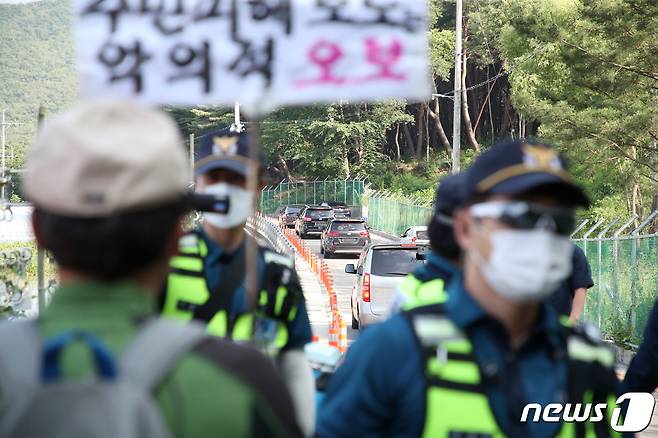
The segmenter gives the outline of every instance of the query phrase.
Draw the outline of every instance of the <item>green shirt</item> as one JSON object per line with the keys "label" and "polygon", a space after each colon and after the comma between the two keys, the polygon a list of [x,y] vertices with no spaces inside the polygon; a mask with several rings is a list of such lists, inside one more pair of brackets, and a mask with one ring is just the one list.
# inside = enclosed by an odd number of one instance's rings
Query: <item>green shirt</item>
{"label": "green shirt", "polygon": [[[204,341],[186,355],[158,387],[154,395],[168,424],[175,437],[206,437],[216,435],[236,437],[261,436],[281,437],[298,435],[292,403],[284,386],[270,362],[256,351],[214,338]],[[144,291],[129,283],[106,284],[89,282],[64,285],[56,292],[51,303],[39,319],[43,337],[47,338],[61,332],[76,329],[90,332],[98,336],[117,358],[137,332],[139,323],[155,313],[155,300]],[[88,374],[92,368],[91,356],[86,348],[76,344],[64,351],[61,358],[62,373],[67,378],[75,378]]]}

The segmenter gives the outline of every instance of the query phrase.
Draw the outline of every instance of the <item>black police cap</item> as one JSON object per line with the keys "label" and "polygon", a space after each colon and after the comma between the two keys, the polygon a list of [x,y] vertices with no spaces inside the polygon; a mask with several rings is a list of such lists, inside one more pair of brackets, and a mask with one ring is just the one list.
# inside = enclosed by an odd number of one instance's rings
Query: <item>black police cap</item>
{"label": "black police cap", "polygon": [[582,189],[571,180],[566,160],[550,145],[536,141],[524,139],[520,140],[508,141],[496,144],[480,155],[466,172],[464,197],[467,204],[479,196],[496,194],[512,196],[537,191],[553,194],[567,206],[589,206],[589,201]]}
{"label": "black police cap", "polygon": [[465,187],[466,179],[464,173],[458,173],[456,174],[448,175],[441,180],[436,192],[434,206],[434,213],[435,215],[439,214],[451,217],[456,209],[463,205],[465,201]]}
{"label": "black police cap", "polygon": [[[250,137],[246,132],[239,132],[230,128],[224,128],[209,132],[202,136],[195,160],[195,176],[198,176],[209,171],[217,169],[226,169],[237,173],[243,176],[247,176],[250,163],[253,163],[261,170],[264,166],[264,158],[260,148]],[[251,148],[256,148],[255,154],[259,159],[254,163],[252,158],[252,152]]]}

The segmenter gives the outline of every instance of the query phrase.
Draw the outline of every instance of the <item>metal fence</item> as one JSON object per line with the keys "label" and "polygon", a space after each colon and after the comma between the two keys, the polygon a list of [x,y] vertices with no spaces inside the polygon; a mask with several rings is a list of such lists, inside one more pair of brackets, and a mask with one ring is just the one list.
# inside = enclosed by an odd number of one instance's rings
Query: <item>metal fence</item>
{"label": "metal fence", "polygon": [[330,180],[303,181],[294,182],[285,180],[276,185],[268,186],[262,190],[260,198],[260,212],[267,215],[275,213],[277,208],[287,205],[298,204],[320,204],[324,202],[338,202],[350,206],[360,206],[366,185],[364,179]]}
{"label": "metal fence", "polygon": [[595,285],[589,292],[585,308],[585,318],[597,325],[605,336],[615,340],[617,344],[637,344],[641,342],[648,317],[658,295],[658,233],[643,233],[658,217],[657,210],[643,220],[633,216],[624,222],[618,220],[607,223],[603,220],[593,223],[589,221],[582,222],[572,236],[574,242],[584,250],[590,264]]}
{"label": "metal fence", "polygon": [[364,206],[364,216],[367,217],[369,225],[376,230],[382,231],[397,236],[401,234],[408,228],[415,225],[426,225],[431,217],[432,211],[431,204],[424,202],[417,198],[407,198],[399,194],[393,194],[386,191],[375,192],[365,197],[363,202]]}

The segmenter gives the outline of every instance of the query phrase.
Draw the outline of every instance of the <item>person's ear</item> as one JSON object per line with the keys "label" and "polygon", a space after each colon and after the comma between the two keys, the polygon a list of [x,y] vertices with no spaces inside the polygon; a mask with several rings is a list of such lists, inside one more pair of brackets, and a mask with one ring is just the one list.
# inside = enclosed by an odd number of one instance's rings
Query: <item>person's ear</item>
{"label": "person's ear", "polygon": [[453,218],[453,231],[455,239],[462,251],[466,251],[472,247],[472,232],[473,226],[467,209],[461,209],[454,213]]}

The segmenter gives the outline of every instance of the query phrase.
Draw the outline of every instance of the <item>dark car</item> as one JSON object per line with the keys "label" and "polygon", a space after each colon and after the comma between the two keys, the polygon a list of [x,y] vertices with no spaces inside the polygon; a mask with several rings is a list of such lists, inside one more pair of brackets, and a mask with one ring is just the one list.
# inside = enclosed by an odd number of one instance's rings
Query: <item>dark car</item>
{"label": "dark car", "polygon": [[283,208],[280,212],[278,217],[279,221],[279,226],[282,228],[287,228],[294,227],[299,214],[304,207],[304,205],[290,205]]}
{"label": "dark car", "polygon": [[309,235],[312,234],[320,235],[326,228],[329,221],[334,218],[333,208],[326,206],[308,206],[303,209],[295,223],[295,231],[300,237],[305,238]]}
{"label": "dark car", "polygon": [[343,206],[334,206],[333,208],[335,217],[338,218],[350,218],[351,216],[351,210],[349,207]]}
{"label": "dark car", "polygon": [[324,254],[324,258],[329,258],[337,253],[358,253],[362,251],[364,247],[371,242],[369,232],[364,221],[355,219],[336,218],[330,222],[327,228],[321,238],[321,253]]}

